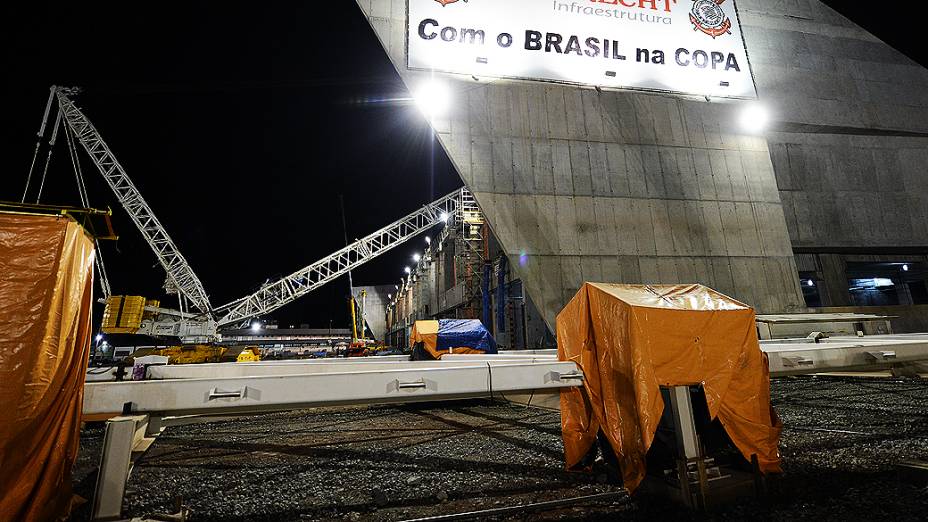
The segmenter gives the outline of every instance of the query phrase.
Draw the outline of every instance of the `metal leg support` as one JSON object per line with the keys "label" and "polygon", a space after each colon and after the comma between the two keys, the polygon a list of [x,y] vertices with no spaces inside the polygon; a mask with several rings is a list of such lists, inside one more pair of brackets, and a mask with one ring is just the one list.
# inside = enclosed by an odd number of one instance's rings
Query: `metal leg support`
{"label": "metal leg support", "polygon": [[148,415],[126,416],[116,417],[107,421],[97,480],[93,499],[92,520],[97,521],[117,520],[121,518],[121,512],[124,494],[134,455],[139,455],[145,451],[155,439],[149,435],[150,427]]}
{"label": "metal leg support", "polygon": [[[670,389],[670,404],[675,430],[678,452],[678,470],[681,492],[687,504],[701,510],[706,508],[706,492],[708,484],[705,462],[695,423],[689,386],[675,386]],[[691,463],[696,464],[696,473],[698,488],[694,495],[690,482],[689,468]]]}
{"label": "metal leg support", "polygon": [[677,444],[680,453],[678,456],[685,459],[694,459],[701,456],[700,445],[695,424],[689,386],[675,386],[670,389],[671,407],[675,429]]}

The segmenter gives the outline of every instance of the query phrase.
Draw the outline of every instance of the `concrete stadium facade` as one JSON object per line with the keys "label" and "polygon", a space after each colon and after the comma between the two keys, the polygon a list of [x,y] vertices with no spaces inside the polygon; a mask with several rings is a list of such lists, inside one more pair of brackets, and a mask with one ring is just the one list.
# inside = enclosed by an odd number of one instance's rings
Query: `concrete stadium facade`
{"label": "concrete stadium facade", "polygon": [[[817,0],[739,0],[738,9],[759,96],[776,116],[771,130],[761,137],[743,133],[737,119],[743,103],[686,96],[525,81],[481,79],[435,73],[450,84],[456,98],[450,113],[432,122],[435,132],[462,179],[475,196],[510,263],[548,326],[584,281],[643,283],[703,283],[768,313],[805,310],[799,272],[804,267],[823,286],[823,306],[851,305],[843,269],[853,256],[893,259],[897,252],[922,258],[928,250],[928,140],[928,72]],[[406,69],[406,0],[357,0],[404,82],[412,89],[431,74]]]}

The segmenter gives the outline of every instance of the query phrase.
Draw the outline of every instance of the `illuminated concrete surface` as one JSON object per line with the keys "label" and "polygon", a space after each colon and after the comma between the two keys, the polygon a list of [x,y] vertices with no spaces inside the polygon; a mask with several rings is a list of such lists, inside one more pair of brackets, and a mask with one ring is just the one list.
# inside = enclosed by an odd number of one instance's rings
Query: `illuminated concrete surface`
{"label": "illuminated concrete surface", "polygon": [[[352,294],[359,304],[363,299],[364,307],[364,318],[369,329],[368,335],[379,341],[384,339],[386,327],[383,311],[390,300],[387,296],[394,291],[394,287],[390,284],[385,286],[357,286],[352,289]],[[362,290],[364,293],[362,297]]]}
{"label": "illuminated concrete surface", "polygon": [[[803,307],[794,248],[828,251],[835,245],[859,248],[922,246],[928,241],[924,183],[916,167],[927,160],[923,132],[928,124],[924,70],[817,1],[769,2],[742,0],[738,5],[761,101],[768,106],[774,120],[769,139],[743,134],[737,119],[745,104],[626,91],[602,91],[565,85],[441,76],[451,87],[453,99],[449,113],[432,121],[440,140],[465,183],[473,192],[510,260],[522,259],[512,267],[552,328],[555,315],[584,281],[643,283],[700,282],[754,306],[762,313],[789,312]],[[405,69],[406,0],[358,0],[361,7],[404,81],[414,91],[427,75]],[[840,272],[822,275],[839,282]],[[840,271],[843,257],[831,263]],[[825,305],[848,304],[835,299]]]}

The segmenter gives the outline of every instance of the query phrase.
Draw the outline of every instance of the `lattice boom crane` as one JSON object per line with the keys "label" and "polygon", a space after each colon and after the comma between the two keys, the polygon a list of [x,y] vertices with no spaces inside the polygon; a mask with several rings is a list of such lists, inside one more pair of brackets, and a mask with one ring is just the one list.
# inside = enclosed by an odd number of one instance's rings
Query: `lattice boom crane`
{"label": "lattice boom crane", "polygon": [[472,194],[465,188],[457,190],[421,208],[369,235],[289,275],[267,284],[252,294],[217,308],[213,308],[203,285],[94,126],[70,98],[77,89],[53,87],[61,114],[74,135],[84,148],[154,252],[167,274],[167,286],[176,289],[181,299],[181,308],[185,299],[198,310],[199,314],[158,308],[150,310],[161,315],[161,319],[143,325],[139,332],[151,335],[171,335],[180,337],[187,342],[200,342],[218,339],[217,328],[246,322],[255,317],[271,313],[439,224],[458,221],[462,215],[479,210]]}
{"label": "lattice boom crane", "polygon": [[177,291],[181,299],[187,299],[198,311],[209,314],[212,307],[204,286],[160,222],[124,169],[94,126],[69,97],[76,89],[60,88],[55,89],[60,111],[74,135],[87,152],[97,168],[150,246],[167,274],[168,285]]}
{"label": "lattice boom crane", "polygon": [[215,309],[218,326],[224,326],[242,322],[257,316],[267,314],[299,298],[418,235],[441,223],[454,219],[459,215],[463,206],[474,200],[466,190],[462,188],[439,199],[326,257],[263,287],[251,295]]}

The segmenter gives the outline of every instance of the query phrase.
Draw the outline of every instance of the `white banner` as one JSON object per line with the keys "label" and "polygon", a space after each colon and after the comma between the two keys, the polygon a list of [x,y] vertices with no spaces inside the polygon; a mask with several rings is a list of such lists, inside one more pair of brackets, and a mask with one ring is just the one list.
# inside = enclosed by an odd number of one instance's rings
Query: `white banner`
{"label": "white banner", "polygon": [[643,89],[708,96],[755,98],[756,92],[734,0],[408,0],[407,67],[416,70],[428,70],[477,76],[552,81],[607,87]]}

